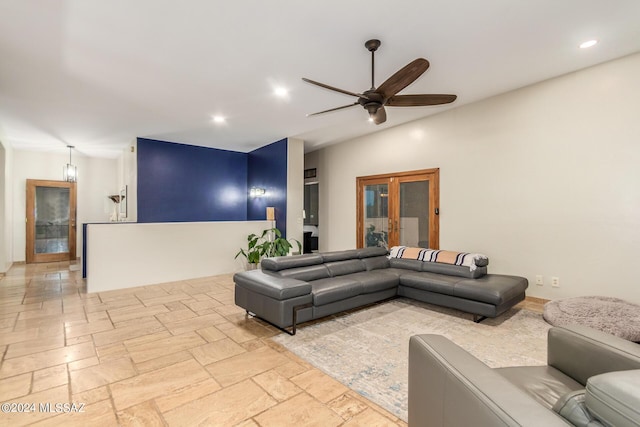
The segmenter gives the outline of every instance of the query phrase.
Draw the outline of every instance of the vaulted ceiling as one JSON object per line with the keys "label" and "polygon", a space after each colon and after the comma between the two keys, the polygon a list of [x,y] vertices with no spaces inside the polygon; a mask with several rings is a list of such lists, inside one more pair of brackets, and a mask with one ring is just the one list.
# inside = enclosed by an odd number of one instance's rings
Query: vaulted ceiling
{"label": "vaulted ceiling", "polygon": [[[640,2],[636,0],[519,0],[414,0],[410,1],[356,0],[297,1],[293,0],[109,0],[0,0],[0,140],[18,149],[64,151],[69,144],[85,155],[114,157],[137,136],[246,152],[287,136],[301,138],[309,150],[410,121],[640,51]],[[459,95],[453,105],[387,109],[388,121],[378,126],[367,122],[367,113],[359,106],[315,117],[305,115],[354,102],[354,98],[303,83],[302,76],[357,93],[370,88],[370,55],[363,42],[374,37],[383,41],[376,55],[376,86],[418,56],[430,60],[431,68],[401,93],[451,93]],[[579,49],[579,43],[596,38],[600,43],[588,49]],[[214,123],[212,116],[224,116],[224,123]],[[278,88],[287,91],[282,97],[273,92]]]}

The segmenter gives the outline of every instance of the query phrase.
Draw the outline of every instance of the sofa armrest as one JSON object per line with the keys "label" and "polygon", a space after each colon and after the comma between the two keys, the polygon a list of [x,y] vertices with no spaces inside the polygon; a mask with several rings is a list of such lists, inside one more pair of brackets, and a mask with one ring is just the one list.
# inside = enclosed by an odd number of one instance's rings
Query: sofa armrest
{"label": "sofa armrest", "polygon": [[310,283],[297,279],[280,277],[267,274],[260,270],[253,270],[234,274],[233,279],[237,286],[240,286],[250,291],[270,297],[276,300],[284,300],[310,294],[312,289]]}
{"label": "sofa armrest", "polygon": [[516,426],[570,426],[558,415],[543,406],[492,369],[445,337],[438,335],[417,335],[410,338],[409,347],[409,372],[408,421],[411,426],[442,427],[472,426],[477,427]]}
{"label": "sofa armrest", "polygon": [[563,327],[555,327],[550,329],[548,335],[548,365],[552,366],[575,380],[585,386],[589,377],[609,372],[627,370],[640,369],[640,345],[612,335],[580,325],[574,325]]}

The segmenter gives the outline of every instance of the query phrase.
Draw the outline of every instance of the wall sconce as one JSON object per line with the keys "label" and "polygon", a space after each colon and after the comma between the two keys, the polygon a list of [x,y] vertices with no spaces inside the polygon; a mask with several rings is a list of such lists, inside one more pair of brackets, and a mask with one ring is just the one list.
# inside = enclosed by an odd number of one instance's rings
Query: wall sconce
{"label": "wall sconce", "polygon": [[71,152],[74,147],[75,146],[72,146],[68,145],[69,151],[69,163],[65,166],[63,168],[63,177],[64,181],[71,182],[76,182],[77,180],[77,167],[72,164],[71,161]]}
{"label": "wall sconce", "polygon": [[266,207],[266,220],[269,221],[275,221],[275,208],[273,207]]}
{"label": "wall sconce", "polygon": [[266,193],[266,189],[257,187],[251,187],[250,192],[250,196],[253,197],[261,197],[265,195]]}

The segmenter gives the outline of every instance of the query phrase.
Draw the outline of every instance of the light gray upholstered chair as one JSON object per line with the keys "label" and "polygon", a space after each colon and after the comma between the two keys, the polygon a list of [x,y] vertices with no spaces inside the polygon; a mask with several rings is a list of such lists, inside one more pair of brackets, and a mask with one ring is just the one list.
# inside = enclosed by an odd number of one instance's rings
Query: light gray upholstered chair
{"label": "light gray upholstered chair", "polygon": [[569,425],[592,426],[640,426],[640,345],[584,326],[550,328],[548,335],[548,363],[544,366],[515,367],[492,369],[445,337],[438,335],[418,335],[411,337],[409,345],[409,386],[408,419],[410,427],[441,427],[552,426]]}

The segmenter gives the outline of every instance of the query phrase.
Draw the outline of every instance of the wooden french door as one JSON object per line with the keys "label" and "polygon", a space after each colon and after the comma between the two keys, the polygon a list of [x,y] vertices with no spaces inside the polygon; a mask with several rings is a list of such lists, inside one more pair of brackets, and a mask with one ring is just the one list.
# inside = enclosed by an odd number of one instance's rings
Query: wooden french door
{"label": "wooden french door", "polygon": [[428,247],[434,249],[439,249],[439,168],[425,170],[361,177],[357,177],[357,247],[382,246],[387,248],[399,245]]}
{"label": "wooden french door", "polygon": [[72,260],[76,259],[76,183],[63,181],[32,180],[28,178],[27,182],[26,207],[26,262],[30,263]]}

